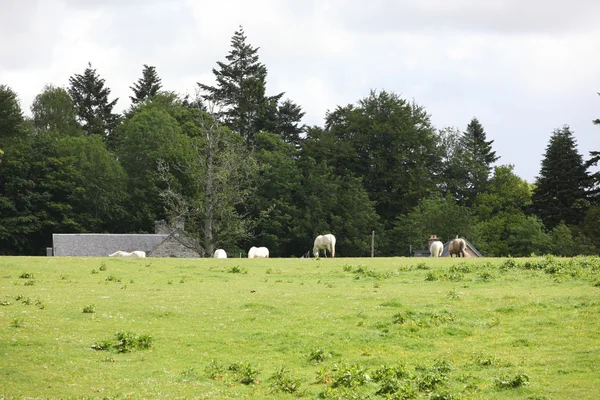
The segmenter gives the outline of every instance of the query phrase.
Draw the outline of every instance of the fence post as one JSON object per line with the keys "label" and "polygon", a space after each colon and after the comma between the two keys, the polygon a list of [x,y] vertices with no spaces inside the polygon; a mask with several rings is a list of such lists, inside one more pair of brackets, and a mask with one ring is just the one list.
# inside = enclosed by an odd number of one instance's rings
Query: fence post
{"label": "fence post", "polygon": [[375,232],[373,229],[372,233],[371,244],[371,256],[373,259],[374,255],[374,244],[375,236]]}

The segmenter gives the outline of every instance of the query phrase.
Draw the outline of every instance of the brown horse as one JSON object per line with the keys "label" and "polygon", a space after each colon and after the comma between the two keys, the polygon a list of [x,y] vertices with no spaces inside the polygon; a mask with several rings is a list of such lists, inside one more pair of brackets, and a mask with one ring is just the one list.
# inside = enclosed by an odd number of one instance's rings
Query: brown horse
{"label": "brown horse", "polygon": [[456,238],[451,241],[449,245],[449,255],[451,258],[454,254],[458,257],[466,257],[466,243],[464,239],[460,238]]}

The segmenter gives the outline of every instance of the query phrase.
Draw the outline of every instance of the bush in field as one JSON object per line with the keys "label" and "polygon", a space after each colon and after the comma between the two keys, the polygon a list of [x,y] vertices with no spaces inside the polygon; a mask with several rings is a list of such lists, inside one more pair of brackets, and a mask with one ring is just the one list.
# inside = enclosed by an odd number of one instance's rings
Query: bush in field
{"label": "bush in field", "polygon": [[97,350],[109,350],[113,349],[119,353],[125,353],[137,350],[144,350],[152,347],[153,339],[150,335],[139,335],[132,332],[120,331],[115,336],[116,341],[104,340],[91,346],[92,349]]}
{"label": "bush in field", "polygon": [[365,366],[358,364],[343,364],[342,366],[334,365],[333,371],[334,371],[332,378],[332,387],[357,387],[365,385],[370,379]]}
{"label": "bush in field", "polygon": [[228,367],[229,371],[233,372],[233,379],[238,382],[247,385],[259,383],[258,378],[259,373],[260,375],[260,370],[249,363],[235,362]]}
{"label": "bush in field", "polygon": [[247,274],[248,272],[249,271],[245,268],[243,268],[238,265],[232,267],[226,272],[231,273],[236,273]]}
{"label": "bush in field", "polygon": [[205,373],[208,378],[215,380],[221,380],[223,377],[225,373],[225,368],[221,365],[215,360],[211,360],[209,364],[205,367]]}
{"label": "bush in field", "polygon": [[321,348],[320,348],[313,350],[309,355],[308,359],[313,362],[316,363],[321,363],[325,361],[325,360],[333,357],[333,354]]}
{"label": "bush in field", "polygon": [[500,377],[495,378],[494,384],[497,388],[502,389],[506,389],[517,388],[530,384],[528,375],[521,373],[517,373],[516,375],[512,376],[507,375]]}
{"label": "bush in field", "polygon": [[276,391],[287,393],[297,393],[300,387],[301,381],[300,379],[294,379],[290,374],[288,370],[284,367],[280,367],[270,378],[272,382],[271,386],[271,390]]}
{"label": "bush in field", "polygon": [[24,279],[34,279],[34,277],[33,273],[29,273],[25,272],[19,276],[19,278]]}
{"label": "bush in field", "polygon": [[95,305],[93,304],[86,306],[83,309],[83,313],[95,313]]}

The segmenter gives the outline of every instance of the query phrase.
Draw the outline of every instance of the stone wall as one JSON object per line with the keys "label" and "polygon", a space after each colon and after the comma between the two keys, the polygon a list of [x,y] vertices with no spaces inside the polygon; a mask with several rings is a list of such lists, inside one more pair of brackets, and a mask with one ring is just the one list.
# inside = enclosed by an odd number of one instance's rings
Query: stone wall
{"label": "stone wall", "polygon": [[199,254],[193,250],[186,247],[178,241],[176,236],[172,234],[168,237],[153,250],[149,255],[149,257],[164,257],[187,258],[198,258]]}

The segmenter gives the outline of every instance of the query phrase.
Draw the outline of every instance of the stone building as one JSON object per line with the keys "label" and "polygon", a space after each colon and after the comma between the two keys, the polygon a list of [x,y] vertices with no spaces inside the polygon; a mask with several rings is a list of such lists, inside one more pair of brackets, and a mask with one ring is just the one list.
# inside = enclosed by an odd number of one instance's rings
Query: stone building
{"label": "stone building", "polygon": [[183,224],[179,223],[172,228],[164,221],[155,221],[155,234],[68,234],[53,234],[53,247],[47,251],[47,255],[60,256],[92,256],[96,257],[107,256],[119,250],[128,252],[137,251],[144,251],[148,257],[166,257],[189,258],[199,257],[198,253],[193,250],[193,240],[185,233]]}

